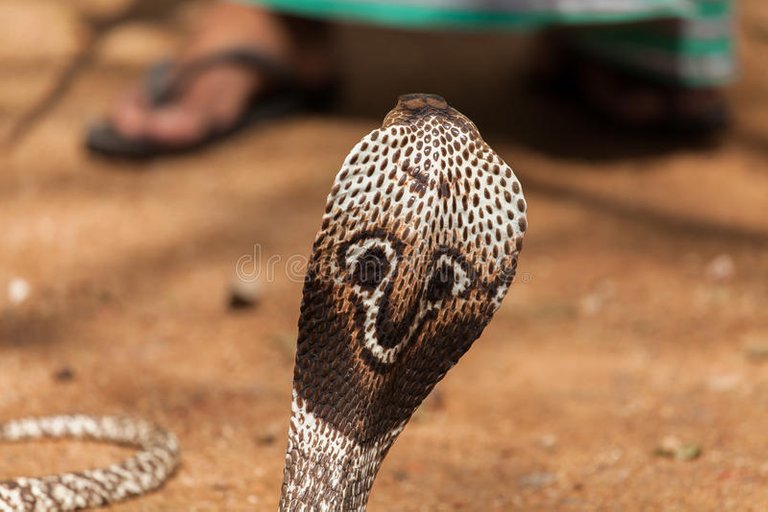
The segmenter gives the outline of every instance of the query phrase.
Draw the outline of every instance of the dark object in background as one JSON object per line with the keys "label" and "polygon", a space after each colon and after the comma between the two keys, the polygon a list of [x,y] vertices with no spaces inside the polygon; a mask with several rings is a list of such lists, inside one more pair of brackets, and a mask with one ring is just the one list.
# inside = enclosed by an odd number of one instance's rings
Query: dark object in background
{"label": "dark object in background", "polygon": [[215,66],[234,65],[249,67],[269,78],[276,84],[272,92],[255,97],[239,118],[232,125],[222,129],[213,128],[200,140],[190,144],[176,145],[145,138],[128,138],[117,132],[110,122],[104,120],[91,125],[87,132],[85,144],[90,151],[107,156],[138,159],[177,153],[183,153],[206,146],[257,122],[285,117],[310,108],[318,96],[327,95],[326,90],[316,91],[301,87],[291,70],[273,58],[248,48],[234,48],[194,60],[176,71],[170,61],[161,61],[150,67],[146,74],[144,88],[153,108],[160,108],[176,101],[190,83],[198,74]]}
{"label": "dark object in background", "polygon": [[56,382],[63,383],[67,383],[75,380],[75,373],[73,369],[68,366],[64,366],[59,369],[53,374],[53,378]]}
{"label": "dark object in background", "polygon": [[228,301],[228,309],[232,311],[255,308],[261,300],[261,287],[257,281],[246,281],[237,277],[231,282]]}

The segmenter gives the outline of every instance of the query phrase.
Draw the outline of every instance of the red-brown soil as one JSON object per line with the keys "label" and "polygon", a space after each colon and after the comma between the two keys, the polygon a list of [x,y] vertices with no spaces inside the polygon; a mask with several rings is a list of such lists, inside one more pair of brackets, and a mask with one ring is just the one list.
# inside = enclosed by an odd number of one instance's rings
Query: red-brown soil
{"label": "red-brown soil", "polygon": [[[398,93],[420,90],[443,93],[453,105],[472,116],[495,148],[517,170],[528,199],[530,227],[520,264],[521,275],[490,327],[417,414],[385,461],[370,501],[370,511],[757,511],[768,510],[768,76],[768,8],[759,0],[741,2],[740,39],[743,76],[730,90],[735,126],[717,147],[680,147],[676,142],[614,133],[567,104],[535,98],[516,85],[528,41],[512,36],[424,35],[422,57],[409,51],[416,35],[351,28],[340,29],[338,42],[348,86],[340,112],[288,120],[247,132],[211,150],[184,157],[129,165],[91,158],[80,148],[83,123],[101,114],[111,98],[155,56],[172,50],[197,6],[172,7],[161,17],[132,17],[110,26],[86,21],[114,14],[120,2],[8,0],[0,8],[0,135],[5,139],[0,166],[0,418],[75,411],[137,415],[158,421],[177,433],[183,445],[183,466],[160,492],[117,506],[114,510],[275,510],[279,493],[289,410],[293,353],[301,284],[284,273],[287,257],[308,253],[334,175],[351,146],[378,123]],[[76,443],[31,443],[0,447],[0,478],[90,467],[125,456],[123,449]],[[235,262],[257,245],[263,257],[281,256],[274,279],[261,279],[262,299],[257,309],[233,312],[225,307]],[[701,450],[699,458],[679,461],[654,454],[670,435]],[[29,298],[13,305],[5,292],[15,277],[30,284]],[[55,378],[64,368],[73,372],[71,381]],[[451,58],[456,67],[434,65]]]}

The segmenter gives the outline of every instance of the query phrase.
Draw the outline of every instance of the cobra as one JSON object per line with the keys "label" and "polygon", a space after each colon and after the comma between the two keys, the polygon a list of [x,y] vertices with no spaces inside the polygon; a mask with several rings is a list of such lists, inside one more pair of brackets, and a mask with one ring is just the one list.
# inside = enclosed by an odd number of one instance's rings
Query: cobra
{"label": "cobra", "polygon": [[[498,308],[513,279],[527,226],[525,198],[513,171],[483,140],[475,125],[436,94],[402,95],[381,126],[359,141],[346,158],[332,188],[308,266],[300,314],[290,423],[280,504],[280,511],[364,511],[375,477],[386,454],[421,402],[477,339]],[[0,510],[64,510],[107,503],[158,487],[177,465],[178,451],[174,436],[148,425],[140,436],[132,423],[101,423],[85,416],[50,420],[31,420],[0,431],[0,438],[90,433],[92,437],[140,445],[141,451],[131,462],[98,471],[0,483]],[[35,509],[35,499],[48,505]]]}

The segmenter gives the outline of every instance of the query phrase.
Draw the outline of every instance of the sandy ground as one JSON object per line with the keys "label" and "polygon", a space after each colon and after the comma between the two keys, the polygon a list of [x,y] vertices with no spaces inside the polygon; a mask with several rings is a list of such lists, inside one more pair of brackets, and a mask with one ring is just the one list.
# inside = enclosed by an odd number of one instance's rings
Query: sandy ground
{"label": "sandy ground", "polygon": [[[385,462],[371,497],[370,510],[575,511],[760,511],[768,509],[768,220],[768,9],[758,0],[741,2],[742,79],[730,89],[735,118],[733,131],[716,147],[682,149],[672,141],[646,140],[612,133],[565,103],[543,101],[524,92],[516,79],[527,41],[503,36],[425,36],[422,55],[412,52],[413,35],[348,28],[339,31],[339,51],[349,86],[339,113],[297,118],[245,133],[218,147],[196,155],[135,165],[92,159],[81,150],[81,130],[152,57],[172,51],[198,6],[158,1],[151,12],[137,9],[120,18],[120,2],[6,0],[0,4],[0,134],[3,138],[0,179],[0,418],[75,411],[139,415],[162,423],[180,435],[184,450],[181,471],[158,493],[118,506],[114,510],[275,510],[278,497],[286,436],[300,283],[286,271],[291,255],[307,255],[333,176],[351,145],[377,124],[398,93],[419,90],[439,92],[472,117],[521,178],[530,206],[530,225],[517,282],[485,334],[415,416]],[[0,478],[105,465],[127,453],[122,449],[79,443],[34,443],[0,448]],[[228,311],[227,288],[239,257],[279,258],[274,278],[261,274],[262,301],[256,310]],[[676,437],[691,460],[675,460],[654,453]],[[15,304],[7,293],[20,278],[30,285],[29,297]],[[374,63],[364,57],[360,42],[386,50]],[[454,67],[434,65],[452,58]]]}

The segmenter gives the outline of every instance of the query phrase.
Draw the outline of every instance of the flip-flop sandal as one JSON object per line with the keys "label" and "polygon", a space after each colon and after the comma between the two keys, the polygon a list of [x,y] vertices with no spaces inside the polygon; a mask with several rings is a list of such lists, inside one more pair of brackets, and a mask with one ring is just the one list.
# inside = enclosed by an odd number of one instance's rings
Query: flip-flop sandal
{"label": "flip-flop sandal", "polygon": [[256,95],[240,117],[224,129],[211,129],[202,139],[186,144],[171,144],[144,137],[132,138],[121,135],[109,121],[104,120],[91,124],[87,131],[85,144],[88,149],[99,154],[116,157],[137,159],[170,154],[187,153],[217,141],[255,123],[284,117],[304,110],[319,107],[331,101],[334,91],[333,85],[315,88],[301,87],[294,73],[285,65],[255,49],[237,48],[215,53],[192,61],[177,69],[170,61],[162,61],[151,65],[145,76],[144,89],[151,107],[157,108],[169,105],[183,94],[185,88],[197,75],[214,66],[231,65],[250,67],[267,77],[273,85],[270,92]]}

